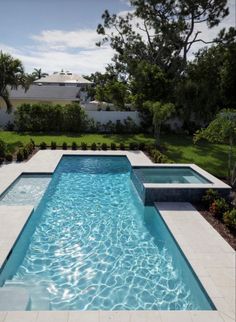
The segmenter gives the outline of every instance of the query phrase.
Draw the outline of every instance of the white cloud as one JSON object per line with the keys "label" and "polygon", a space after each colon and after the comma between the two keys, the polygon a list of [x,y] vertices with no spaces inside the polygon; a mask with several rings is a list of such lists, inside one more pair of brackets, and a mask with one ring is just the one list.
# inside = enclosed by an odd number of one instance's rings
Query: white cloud
{"label": "white cloud", "polygon": [[36,41],[43,44],[47,44],[49,47],[53,47],[57,46],[65,48],[65,47],[69,48],[73,48],[92,49],[96,48],[96,44],[101,38],[94,29],[83,29],[79,30],[72,31],[54,30],[44,30],[38,35],[32,35],[31,38]]}

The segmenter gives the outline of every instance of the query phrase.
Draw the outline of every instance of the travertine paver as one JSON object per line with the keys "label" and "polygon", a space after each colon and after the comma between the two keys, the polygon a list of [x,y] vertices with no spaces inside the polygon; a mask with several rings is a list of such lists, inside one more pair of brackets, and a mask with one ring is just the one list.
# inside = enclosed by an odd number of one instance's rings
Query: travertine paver
{"label": "travertine paver", "polygon": [[[39,312],[31,312],[23,311],[25,312],[19,311],[10,311],[12,312],[7,312],[6,318],[5,318],[4,322],[36,322],[37,317],[38,313]],[[47,322],[46,320],[45,322]]]}
{"label": "travertine paver", "polygon": [[[219,312],[197,312],[191,313],[192,320],[201,321],[202,314],[206,315],[205,319],[211,321],[210,316],[214,316],[215,321],[221,321],[224,315],[231,319],[235,319],[235,252],[231,247],[215,230],[197,211],[190,203],[155,203],[156,207],[180,246],[192,267],[197,274],[199,279],[215,305]],[[216,314],[217,318],[213,315]]]}
{"label": "travertine paver", "polygon": [[69,312],[65,311],[66,312],[62,311],[42,311],[38,313],[37,317],[36,322],[68,322],[69,314]]}

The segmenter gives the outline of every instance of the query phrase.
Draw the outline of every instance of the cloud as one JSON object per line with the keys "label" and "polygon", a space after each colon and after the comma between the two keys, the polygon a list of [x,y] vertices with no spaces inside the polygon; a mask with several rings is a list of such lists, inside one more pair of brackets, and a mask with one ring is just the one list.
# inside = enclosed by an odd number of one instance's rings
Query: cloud
{"label": "cloud", "polygon": [[58,46],[64,48],[73,48],[92,49],[96,48],[96,42],[101,41],[101,36],[97,34],[96,30],[92,29],[83,29],[79,30],[72,31],[54,30],[44,30],[38,35],[32,35],[31,38],[35,41],[39,42],[43,44],[47,44],[49,47],[53,47]]}

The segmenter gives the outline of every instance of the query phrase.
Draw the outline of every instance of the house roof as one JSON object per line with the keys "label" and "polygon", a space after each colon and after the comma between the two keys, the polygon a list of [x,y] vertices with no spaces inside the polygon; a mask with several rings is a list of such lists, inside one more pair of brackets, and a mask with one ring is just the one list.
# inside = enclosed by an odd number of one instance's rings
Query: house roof
{"label": "house roof", "polygon": [[91,82],[81,76],[82,75],[75,74],[68,72],[61,72],[59,73],[55,72],[54,74],[41,78],[33,82],[36,83],[61,83],[80,84],[92,84]]}
{"label": "house roof", "polygon": [[14,89],[10,91],[10,99],[23,99],[30,100],[34,99],[39,100],[46,100],[44,101],[53,100],[79,100],[79,95],[78,97],[79,89],[80,88],[73,86],[57,86],[52,85],[48,86],[44,85],[43,86],[35,85],[31,85],[29,89],[25,92],[25,91],[22,87],[18,87],[17,91]]}

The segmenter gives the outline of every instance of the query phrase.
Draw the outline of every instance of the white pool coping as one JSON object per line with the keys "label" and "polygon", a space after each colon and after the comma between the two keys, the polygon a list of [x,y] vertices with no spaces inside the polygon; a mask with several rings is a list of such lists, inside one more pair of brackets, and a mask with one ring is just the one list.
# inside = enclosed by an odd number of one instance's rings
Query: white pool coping
{"label": "white pool coping", "polygon": [[[162,217],[178,243],[216,307],[217,311],[68,311],[59,311],[55,312],[47,311],[34,311],[30,312],[20,311],[0,312],[0,322],[76,322],[120,321],[170,322],[208,322],[224,322],[235,321],[235,252],[227,243],[189,203],[155,203]],[[108,155],[127,156],[132,166],[163,166],[153,164],[142,151],[97,151],[41,150],[27,162],[11,164],[0,167],[0,195],[23,173],[53,173],[63,155]],[[0,259],[0,265],[4,262],[7,251],[11,249],[30,215],[32,210],[32,206],[0,206]],[[215,184],[227,188],[228,186],[195,165],[177,164],[176,166],[190,166],[205,177],[209,176],[211,182],[216,179]]]}

